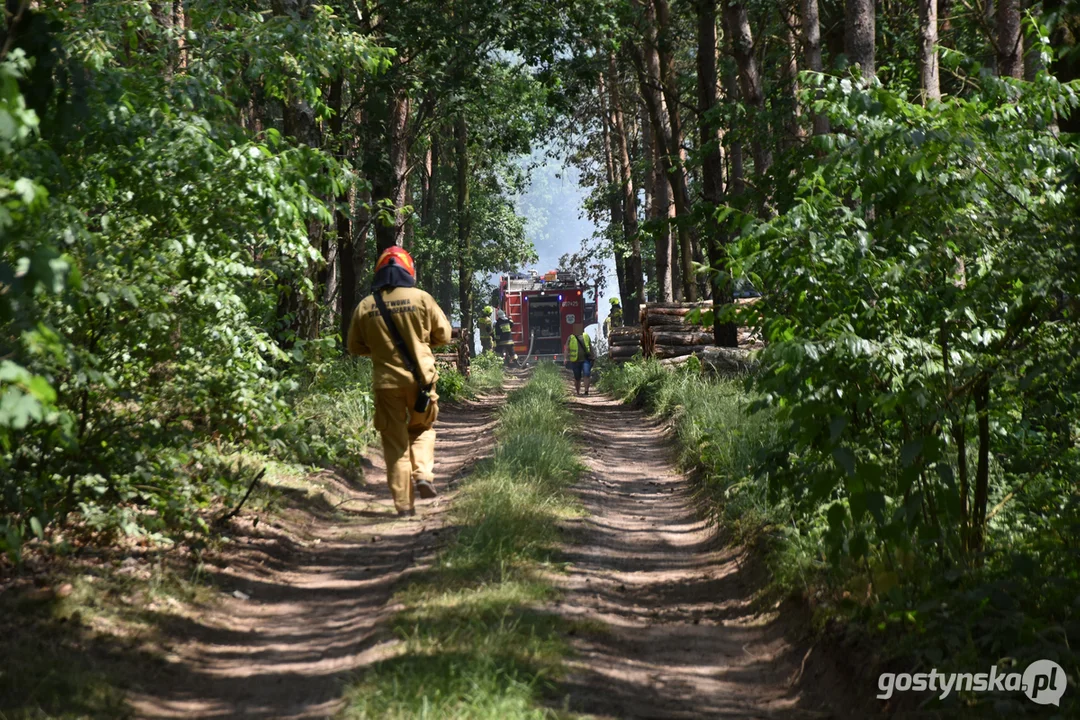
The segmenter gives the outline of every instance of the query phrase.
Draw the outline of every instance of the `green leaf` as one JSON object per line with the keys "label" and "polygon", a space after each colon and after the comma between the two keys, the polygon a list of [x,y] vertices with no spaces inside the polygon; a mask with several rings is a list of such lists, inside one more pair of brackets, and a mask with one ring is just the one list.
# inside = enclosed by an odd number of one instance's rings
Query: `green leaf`
{"label": "green leaf", "polygon": [[849,449],[843,446],[836,446],[831,453],[838,465],[849,475],[854,476],[856,465],[856,459],[854,453]]}

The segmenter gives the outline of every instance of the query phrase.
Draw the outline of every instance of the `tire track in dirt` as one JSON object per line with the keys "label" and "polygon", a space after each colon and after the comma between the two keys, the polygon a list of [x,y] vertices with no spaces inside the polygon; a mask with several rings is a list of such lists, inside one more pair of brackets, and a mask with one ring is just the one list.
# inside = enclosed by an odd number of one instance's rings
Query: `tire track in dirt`
{"label": "tire track in dirt", "polygon": [[571,642],[575,652],[562,688],[572,710],[619,718],[817,718],[834,716],[800,694],[796,683],[807,648],[794,647],[785,637],[785,623],[776,611],[761,613],[751,602],[763,579],[747,566],[742,550],[725,545],[695,509],[688,480],[673,469],[673,439],[661,423],[622,403],[600,396],[573,398],[572,408],[580,422],[579,435],[589,472],[576,489],[589,515],[570,524],[564,558],[572,564],[563,582],[566,593],[560,609],[565,618],[586,622]]}
{"label": "tire track in dirt", "polygon": [[504,394],[440,409],[435,473],[442,497],[418,503],[418,519],[398,520],[385,481],[385,465],[376,446],[362,481],[351,485],[329,471],[317,478],[332,493],[349,501],[337,509],[321,495],[315,502],[299,491],[287,499],[288,509],[267,528],[266,523],[253,527],[251,513],[237,520],[237,542],[208,561],[218,566],[211,573],[214,584],[223,591],[224,599],[208,608],[194,608],[180,616],[148,613],[148,620],[161,629],[166,659],[132,680],[129,697],[137,718],[327,718],[340,709],[342,685],[353,673],[383,658],[394,640],[386,626],[399,607],[389,602],[399,585],[429,564],[440,544],[439,532],[452,496],[445,489],[483,454]]}

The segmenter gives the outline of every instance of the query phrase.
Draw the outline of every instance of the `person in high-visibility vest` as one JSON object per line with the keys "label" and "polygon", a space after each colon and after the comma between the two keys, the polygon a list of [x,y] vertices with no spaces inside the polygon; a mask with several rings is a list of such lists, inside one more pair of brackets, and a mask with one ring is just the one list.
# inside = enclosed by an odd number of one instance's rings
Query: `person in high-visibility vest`
{"label": "person in high-visibility vest", "polygon": [[504,364],[508,365],[515,357],[513,338],[513,324],[504,311],[500,310],[497,313],[497,317],[495,329],[496,343],[496,352],[504,358]]}
{"label": "person in high-visibility vest", "polygon": [[608,316],[605,320],[604,327],[605,336],[609,338],[612,328],[623,326],[623,315],[619,299],[614,297],[609,300],[611,305],[611,309]]}
{"label": "person in high-visibility vest", "polygon": [[583,326],[578,325],[574,327],[574,332],[567,341],[566,350],[567,363],[573,372],[575,380],[575,394],[581,395],[581,384],[584,377],[584,395],[588,397],[591,380],[591,368],[595,357],[590,336],[583,332]]}
{"label": "person in high-visibility vest", "polygon": [[482,352],[487,352],[493,349],[493,337],[492,316],[495,312],[490,305],[483,308],[483,313],[478,320],[478,328],[480,333],[480,337]]}

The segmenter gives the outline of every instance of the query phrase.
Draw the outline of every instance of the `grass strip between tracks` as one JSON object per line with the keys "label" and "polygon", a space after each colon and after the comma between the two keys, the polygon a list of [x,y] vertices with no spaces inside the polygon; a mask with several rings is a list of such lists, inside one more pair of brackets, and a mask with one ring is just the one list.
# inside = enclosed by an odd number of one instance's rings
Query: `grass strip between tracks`
{"label": "grass strip between tracks", "polygon": [[542,718],[559,714],[550,706],[551,688],[567,649],[562,638],[566,621],[546,609],[557,592],[550,579],[559,535],[558,520],[581,512],[569,489],[582,471],[571,437],[573,419],[566,402],[566,386],[555,365],[540,365],[525,386],[510,393],[499,419],[494,454],[466,480],[450,512],[450,524],[458,533],[427,573],[397,596],[404,608],[395,620],[395,630],[403,640],[396,655],[373,665],[349,689],[345,718]]}

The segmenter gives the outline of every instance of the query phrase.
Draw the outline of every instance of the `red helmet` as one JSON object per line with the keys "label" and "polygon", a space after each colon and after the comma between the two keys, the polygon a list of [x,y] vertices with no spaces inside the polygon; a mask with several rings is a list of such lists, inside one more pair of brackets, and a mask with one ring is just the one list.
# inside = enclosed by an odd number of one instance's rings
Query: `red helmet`
{"label": "red helmet", "polygon": [[413,259],[407,250],[399,246],[391,246],[381,253],[376,264],[375,271],[376,273],[392,261],[397,265],[403,268],[415,279],[416,275],[415,267]]}

